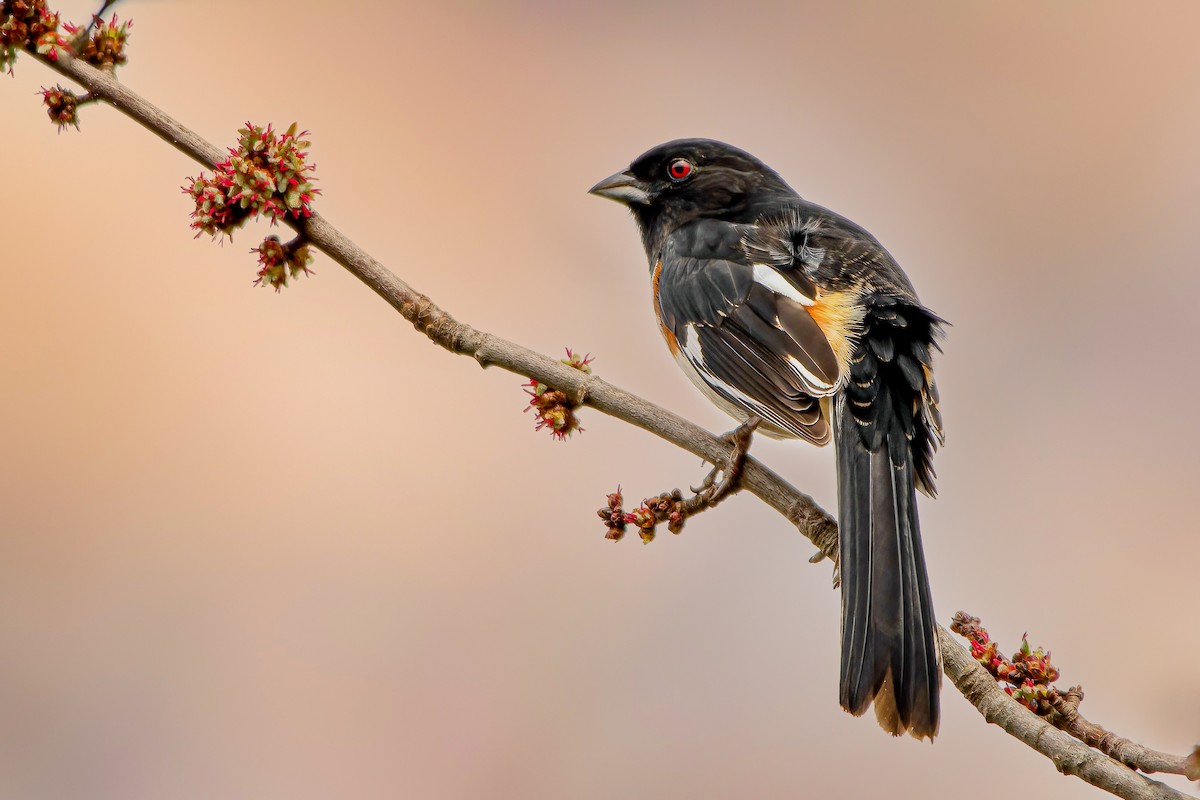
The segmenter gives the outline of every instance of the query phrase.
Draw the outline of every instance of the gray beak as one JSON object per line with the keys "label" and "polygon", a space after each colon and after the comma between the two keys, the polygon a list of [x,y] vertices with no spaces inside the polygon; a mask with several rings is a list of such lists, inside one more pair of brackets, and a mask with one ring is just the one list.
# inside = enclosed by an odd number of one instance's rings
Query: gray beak
{"label": "gray beak", "polygon": [[599,182],[588,191],[592,194],[610,199],[625,205],[638,204],[648,204],[651,200],[648,187],[629,171],[625,171],[613,175]]}

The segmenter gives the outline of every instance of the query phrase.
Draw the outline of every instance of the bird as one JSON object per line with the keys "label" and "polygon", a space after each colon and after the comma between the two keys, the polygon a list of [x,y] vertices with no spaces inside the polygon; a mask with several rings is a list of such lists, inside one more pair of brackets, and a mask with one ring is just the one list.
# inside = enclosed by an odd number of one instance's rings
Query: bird
{"label": "bird", "polygon": [[694,384],[721,409],[769,437],[802,439],[821,447],[833,441],[837,475],[841,600],[840,705],[856,717],[873,705],[878,723],[888,733],[932,740],[938,731],[941,666],[929,581],[921,541],[915,492],[936,495],[932,457],[944,440],[933,362],[945,321],[921,304],[911,282],[890,253],[863,227],[802,197],[775,171],[745,151],[717,140],[694,138],[664,142],[633,160],[629,167],[595,184],[589,193],[627,205],[636,222],[648,260],[654,312],[669,351]]}

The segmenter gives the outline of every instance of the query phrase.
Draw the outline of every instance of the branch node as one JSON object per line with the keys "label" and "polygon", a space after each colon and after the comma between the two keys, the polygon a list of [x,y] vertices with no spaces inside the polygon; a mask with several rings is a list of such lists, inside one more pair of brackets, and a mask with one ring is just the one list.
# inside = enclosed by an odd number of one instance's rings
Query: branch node
{"label": "branch node", "polygon": [[572,395],[571,399],[574,406],[581,406],[585,405],[590,394],[591,384],[595,379],[590,377],[584,379],[580,385]]}
{"label": "branch node", "polygon": [[462,336],[466,328],[437,306],[426,295],[414,293],[411,297],[406,298],[399,308],[400,312],[414,327],[418,331],[424,334],[433,342],[452,352],[463,352]]}
{"label": "branch node", "polygon": [[490,367],[495,363],[491,356],[491,343],[492,335],[487,333],[482,333],[480,342],[471,355],[476,361],[481,368],[486,369]]}

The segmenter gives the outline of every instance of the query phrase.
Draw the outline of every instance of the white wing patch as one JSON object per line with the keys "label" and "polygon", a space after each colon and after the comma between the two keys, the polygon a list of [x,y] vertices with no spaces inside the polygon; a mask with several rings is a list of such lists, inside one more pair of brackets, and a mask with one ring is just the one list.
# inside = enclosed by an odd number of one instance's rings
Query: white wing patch
{"label": "white wing patch", "polygon": [[753,280],[768,290],[792,300],[806,307],[814,305],[815,299],[806,295],[790,282],[783,277],[779,272],[769,265],[756,263],[753,267]]}
{"label": "white wing patch", "polygon": [[815,396],[826,396],[832,394],[836,388],[836,384],[832,384],[820,379],[812,373],[798,360],[793,356],[788,355],[785,360],[792,369],[804,382],[809,392]]}

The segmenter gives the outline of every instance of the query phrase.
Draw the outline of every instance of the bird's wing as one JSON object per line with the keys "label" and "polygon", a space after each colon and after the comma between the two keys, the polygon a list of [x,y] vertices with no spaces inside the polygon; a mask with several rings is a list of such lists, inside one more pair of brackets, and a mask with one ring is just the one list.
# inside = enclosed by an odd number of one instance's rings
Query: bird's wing
{"label": "bird's wing", "polygon": [[778,268],[767,263],[755,264],[743,256],[714,257],[685,254],[668,242],[655,272],[655,294],[662,326],[678,355],[687,360],[713,392],[733,406],[755,414],[780,432],[824,445],[830,439],[830,423],[823,415],[819,399],[834,393],[842,376],[837,354],[809,308],[818,302],[818,290],[803,272]]}

